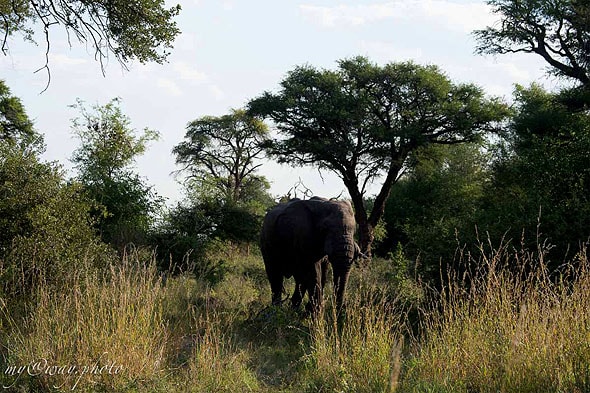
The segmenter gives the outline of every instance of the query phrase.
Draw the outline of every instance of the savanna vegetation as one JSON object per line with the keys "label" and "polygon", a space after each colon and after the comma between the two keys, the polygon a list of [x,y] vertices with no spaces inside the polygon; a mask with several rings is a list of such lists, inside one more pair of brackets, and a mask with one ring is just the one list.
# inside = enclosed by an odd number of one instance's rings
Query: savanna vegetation
{"label": "savanna vegetation", "polygon": [[[76,174],[68,177],[58,164],[43,161],[42,124],[34,125],[19,99],[0,80],[0,384],[5,391],[162,392],[590,392],[590,263],[587,253],[590,230],[590,178],[589,7],[582,1],[489,1],[502,22],[476,33],[481,53],[529,52],[542,56],[565,87],[550,92],[537,85],[515,87],[511,104],[486,95],[480,87],[450,81],[440,68],[407,62],[378,65],[363,57],[341,60],[336,71],[300,66],[287,74],[276,93],[268,92],[221,117],[207,116],[188,122],[185,138],[172,151],[187,195],[178,205],[168,207],[133,165],[159,133],[147,128],[138,132],[115,99],[103,105],[74,104],[80,113],[72,122],[72,132],[81,142],[72,156]],[[286,306],[270,307],[270,290],[256,241],[264,214],[281,196],[270,196],[268,181],[257,172],[264,160],[273,159],[337,172],[350,194],[359,227],[359,244],[373,255],[370,264],[353,268],[345,310],[338,314],[328,287],[323,312],[312,319]],[[83,20],[60,19],[60,7],[36,17],[34,13],[55,2],[0,1],[6,36],[23,29],[26,18],[53,25],[51,18],[84,30]],[[155,21],[166,21],[178,11],[161,9],[161,2],[141,1],[136,7],[153,7]],[[138,21],[123,18],[127,5],[115,5],[120,37]],[[110,44],[98,41],[125,59],[138,56]],[[365,194],[369,181],[382,182],[378,195]],[[167,48],[175,27],[160,38]],[[162,60],[154,53],[145,51],[143,60]],[[271,119],[279,136],[268,130],[265,118]]]}

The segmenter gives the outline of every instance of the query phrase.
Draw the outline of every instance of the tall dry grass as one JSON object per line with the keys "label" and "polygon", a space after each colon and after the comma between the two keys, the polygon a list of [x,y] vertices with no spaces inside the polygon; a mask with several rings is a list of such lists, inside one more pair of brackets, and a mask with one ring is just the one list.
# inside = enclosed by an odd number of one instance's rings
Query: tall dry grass
{"label": "tall dry grass", "polygon": [[141,261],[137,255],[130,255],[123,258],[119,265],[111,265],[107,273],[90,272],[74,280],[70,286],[57,289],[50,286],[38,286],[34,302],[29,305],[30,313],[24,320],[23,326],[13,332],[10,342],[10,362],[14,365],[26,365],[35,364],[38,369],[32,376],[28,370],[17,383],[22,383],[28,378],[31,385],[51,389],[56,388],[63,389],[92,390],[99,387],[109,390],[114,390],[136,385],[152,379],[162,371],[168,332],[163,318],[161,281],[154,264],[149,261]]}
{"label": "tall dry grass", "polygon": [[485,392],[588,392],[590,388],[590,264],[584,251],[580,252],[573,263],[559,273],[550,274],[544,261],[545,253],[541,246],[536,252],[514,251],[505,245],[497,249],[485,251],[482,247],[477,263],[478,269],[461,277],[450,277],[448,284],[424,322],[424,339],[418,343],[418,352],[406,361],[407,371],[402,391]]}
{"label": "tall dry grass", "polygon": [[403,322],[400,317],[400,313],[396,312],[396,306],[370,289],[361,289],[352,293],[345,309],[339,316],[336,311],[332,300],[323,314],[315,318],[310,324],[310,347],[305,359],[305,364],[301,381],[302,388],[309,392],[323,391],[346,392],[394,392],[398,386],[402,359],[403,335]]}
{"label": "tall dry grass", "polygon": [[[111,392],[144,391],[228,392],[257,390],[257,379],[249,369],[249,352],[234,343],[235,315],[241,315],[245,302],[244,297],[236,297],[234,283],[242,281],[228,277],[215,288],[191,274],[170,278],[164,283],[152,255],[139,252],[130,252],[119,261],[109,265],[107,271],[87,269],[83,274],[69,277],[70,286],[57,288],[52,285],[39,285],[27,305],[25,315],[11,315],[10,307],[0,304],[3,347],[8,350],[2,356],[0,382],[9,389],[26,392],[48,391]],[[251,288],[246,285],[244,291],[248,292]]]}
{"label": "tall dry grass", "polygon": [[[69,286],[39,285],[27,304],[24,315],[16,314],[5,298],[0,297],[0,383],[16,391],[30,392],[47,391],[172,392],[271,392],[583,392],[590,391],[590,264],[584,251],[557,275],[546,271],[543,248],[532,252],[516,251],[505,245],[499,248],[483,247],[478,256],[465,256],[465,271],[447,276],[445,289],[430,296],[431,306],[424,307],[427,289],[402,273],[391,260],[375,260],[367,271],[354,270],[344,314],[336,314],[329,284],[324,312],[320,317],[304,319],[291,310],[266,308],[271,300],[260,257],[233,249],[222,255],[225,268],[216,283],[189,273],[163,281],[150,254],[132,253],[102,272],[89,269],[68,279]],[[32,376],[25,370],[22,375],[8,375],[6,367],[27,365],[33,362],[45,362],[45,372]],[[413,336],[414,326],[417,317],[422,327],[420,336]],[[79,366],[78,373],[69,372],[61,366]]]}

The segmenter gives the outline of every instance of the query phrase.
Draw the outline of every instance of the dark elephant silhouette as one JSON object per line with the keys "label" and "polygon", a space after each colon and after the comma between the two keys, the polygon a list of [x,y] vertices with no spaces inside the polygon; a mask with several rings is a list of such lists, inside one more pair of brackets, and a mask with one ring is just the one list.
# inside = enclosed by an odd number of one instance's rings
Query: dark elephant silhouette
{"label": "dark elephant silhouette", "polygon": [[347,281],[353,261],[362,254],[354,239],[356,225],[352,208],[349,202],[332,200],[318,197],[314,197],[308,200],[293,199],[286,203],[280,204],[268,212],[264,220],[260,241],[266,271],[271,288],[273,304],[280,304],[284,278],[295,277],[295,290],[291,299],[293,307],[298,308],[306,292],[309,298],[307,311],[314,312],[321,308],[328,263],[332,265],[337,306],[339,310],[343,305]]}

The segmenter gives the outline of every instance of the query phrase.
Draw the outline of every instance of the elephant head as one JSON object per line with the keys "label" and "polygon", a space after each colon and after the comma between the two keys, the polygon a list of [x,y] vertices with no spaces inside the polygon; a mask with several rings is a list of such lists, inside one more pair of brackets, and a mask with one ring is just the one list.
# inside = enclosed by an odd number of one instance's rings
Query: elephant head
{"label": "elephant head", "polygon": [[268,278],[270,282],[274,303],[280,302],[284,277],[294,277],[296,284],[295,292],[292,297],[293,306],[298,307],[305,293],[308,293],[310,301],[309,306],[313,309],[321,307],[323,287],[326,279],[327,260],[332,265],[337,306],[341,307],[344,301],[344,296],[351,267],[360,250],[354,240],[355,224],[354,214],[350,203],[343,201],[335,201],[317,197],[307,200],[298,200],[279,205],[270,211],[265,218],[261,235],[261,248]]}

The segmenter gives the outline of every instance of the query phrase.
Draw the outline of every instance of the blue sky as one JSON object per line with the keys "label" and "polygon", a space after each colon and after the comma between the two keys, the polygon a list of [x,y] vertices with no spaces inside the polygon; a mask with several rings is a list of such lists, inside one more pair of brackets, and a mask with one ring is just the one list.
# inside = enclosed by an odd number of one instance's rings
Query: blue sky
{"label": "blue sky", "polygon": [[[52,31],[50,59],[51,83],[47,91],[40,94],[47,82],[47,74],[33,72],[44,65],[44,47],[42,41],[36,47],[16,36],[9,41],[9,56],[0,56],[0,76],[22,101],[38,130],[44,134],[47,147],[45,159],[59,161],[67,171],[71,169],[70,158],[77,144],[71,133],[70,122],[78,113],[69,106],[79,98],[90,104],[104,104],[114,97],[121,97],[124,112],[131,118],[133,127],[140,130],[146,127],[159,131],[161,136],[138,161],[137,170],[171,203],[182,198],[182,187],[170,173],[177,169],[170,149],[183,139],[187,123],[204,115],[222,115],[268,90],[276,90],[285,74],[297,65],[308,64],[322,68],[335,68],[337,60],[362,54],[377,63],[411,60],[421,64],[436,64],[456,82],[470,82],[482,86],[488,94],[510,99],[514,83],[527,85],[534,81],[553,88],[556,81],[546,76],[544,63],[534,55],[483,57],[474,54],[474,41],[470,31],[494,23],[496,19],[484,1],[450,0],[345,1],[295,0],[280,1],[262,0],[187,0],[179,2],[183,9],[177,23],[181,31],[167,64],[133,64],[127,72],[112,58],[106,66],[106,77],[102,75],[99,63],[94,61],[92,49],[76,42],[70,47],[64,34],[57,29]],[[316,169],[282,167],[269,161],[260,170],[271,182],[273,195],[284,195],[299,178],[317,195],[335,196],[345,189],[338,178],[328,173],[318,174]]]}

